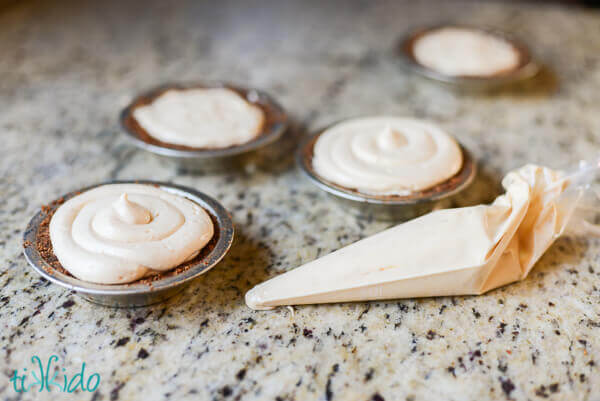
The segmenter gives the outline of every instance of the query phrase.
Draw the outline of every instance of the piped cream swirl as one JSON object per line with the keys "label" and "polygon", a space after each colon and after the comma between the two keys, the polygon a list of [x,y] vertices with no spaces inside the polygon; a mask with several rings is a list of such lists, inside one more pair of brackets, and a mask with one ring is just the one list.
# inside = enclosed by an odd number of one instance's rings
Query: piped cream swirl
{"label": "piped cream swirl", "polygon": [[258,136],[262,129],[265,117],[262,108],[248,102],[237,93],[229,89],[221,88],[208,88],[204,89],[169,90],[159,96],[151,103],[134,109],[133,116],[149,135],[161,141],[173,144],[201,148],[223,148],[246,143]]}
{"label": "piped cream swirl", "polygon": [[454,176],[462,166],[462,151],[454,139],[434,124],[415,119],[392,117],[371,117],[345,121],[330,128],[321,134],[314,146],[313,167],[319,176],[336,184],[368,194],[381,195],[404,195],[429,188]]}
{"label": "piped cream swirl", "polygon": [[50,222],[50,237],[54,252],[63,267],[80,280],[106,284],[128,283],[149,275],[167,271],[196,256],[215,234],[213,224],[206,211],[192,201],[150,185],[138,184],[113,184],[94,188],[72,198],[59,207]]}

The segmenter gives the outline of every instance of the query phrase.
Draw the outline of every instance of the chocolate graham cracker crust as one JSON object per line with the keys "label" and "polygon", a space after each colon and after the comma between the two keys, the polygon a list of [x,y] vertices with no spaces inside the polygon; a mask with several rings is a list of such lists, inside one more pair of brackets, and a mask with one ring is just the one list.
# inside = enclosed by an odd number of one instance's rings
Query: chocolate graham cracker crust
{"label": "chocolate graham cracker crust", "polygon": [[[146,143],[165,148],[180,150],[196,151],[209,150],[220,150],[229,149],[254,142],[271,131],[272,127],[276,124],[284,123],[287,118],[283,111],[270,102],[264,100],[260,94],[255,101],[248,99],[253,90],[241,88],[229,85],[215,86],[207,86],[199,84],[182,85],[174,84],[171,85],[166,85],[139,96],[124,110],[121,116],[121,123],[124,128]],[[221,88],[228,89],[236,93],[249,103],[260,108],[264,114],[264,120],[259,133],[251,140],[242,144],[222,148],[194,147],[169,143],[158,140],[151,136],[138,122],[133,115],[136,108],[150,104],[160,96],[170,90],[183,91],[191,89],[209,89],[212,88]]]}
{"label": "chocolate graham cracker crust", "polygon": [[[43,267],[46,272],[52,275],[58,272],[70,277],[76,278],[62,266],[53,251],[52,243],[50,238],[49,225],[52,218],[58,207],[68,199],[60,198],[41,207],[41,211],[44,215],[44,219],[40,222],[36,237],[35,245],[28,241],[24,242],[24,247],[35,246],[40,256],[46,263]],[[215,228],[213,236],[196,257],[189,261],[183,263],[171,270],[137,280],[133,282],[121,285],[130,286],[140,284],[152,286],[154,282],[183,273],[199,263],[206,263],[202,261],[211,253],[219,239],[220,232],[218,222],[215,216],[207,209],[203,208],[208,214]],[[76,193],[73,196],[80,194]]]}

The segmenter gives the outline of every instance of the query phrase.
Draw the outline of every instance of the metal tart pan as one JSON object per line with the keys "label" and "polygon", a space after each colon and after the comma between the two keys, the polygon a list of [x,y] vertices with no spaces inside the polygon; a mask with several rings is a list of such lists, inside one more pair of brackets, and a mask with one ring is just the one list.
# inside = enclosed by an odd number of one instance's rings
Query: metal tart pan
{"label": "metal tart pan", "polygon": [[[30,221],[24,233],[24,255],[35,272],[52,283],[73,291],[88,301],[105,306],[116,307],[137,307],[151,305],[165,300],[183,290],[194,279],[205,273],[219,263],[231,247],[234,235],[234,228],[230,215],[222,205],[210,197],[200,192],[185,187],[167,183],[139,180],[141,181],[112,181],[88,187],[65,195],[63,199],[67,200],[77,194],[102,185],[111,184],[130,183],[154,185],[166,191],[186,198],[198,204],[208,212],[215,225],[215,236],[216,240],[207,254],[183,272],[153,281],[149,284],[145,283],[138,283],[111,285],[90,283],[62,273],[52,267],[39,253],[36,245],[38,232],[41,223],[45,218],[47,213],[43,211],[38,212]],[[50,210],[56,209],[60,205],[53,205]]]}
{"label": "metal tart pan", "polygon": [[405,221],[427,213],[437,208],[443,208],[451,206],[454,197],[469,186],[473,181],[477,173],[477,164],[465,147],[461,145],[463,156],[463,166],[459,172],[448,180],[430,189],[404,196],[394,195],[375,195],[362,193],[355,189],[344,187],[331,182],[321,177],[315,172],[312,163],[314,145],[319,137],[327,128],[325,128],[303,141],[297,151],[296,162],[301,172],[316,186],[330,195],[346,210],[362,218],[389,221]]}
{"label": "metal tart pan", "polygon": [[[244,87],[219,81],[193,83],[174,83],[162,85],[136,97],[120,114],[120,123],[130,141],[139,148],[175,163],[182,171],[199,173],[206,172],[218,172],[242,168],[246,165],[259,162],[264,152],[272,151],[276,141],[281,138],[288,126],[288,118],[284,109],[270,96],[266,93],[257,89]],[[162,94],[169,90],[184,90],[198,88],[227,88],[237,93],[247,101],[261,108],[265,115],[265,121],[262,132],[258,134],[256,138],[246,143],[225,148],[199,148],[185,147],[166,143],[153,139],[137,122],[133,115],[135,108],[151,103]]]}
{"label": "metal tart pan", "polygon": [[[474,26],[458,24],[438,24],[438,25],[421,28],[408,32],[399,42],[396,49],[402,63],[405,68],[422,76],[444,84],[474,90],[487,90],[509,85],[532,78],[539,72],[540,68],[534,59],[528,47],[522,42],[510,35],[495,28]],[[451,76],[429,68],[419,63],[414,56],[414,44],[417,39],[428,33],[443,28],[461,28],[481,32],[495,36],[511,44],[519,54],[519,64],[513,69],[505,73],[488,76]]]}

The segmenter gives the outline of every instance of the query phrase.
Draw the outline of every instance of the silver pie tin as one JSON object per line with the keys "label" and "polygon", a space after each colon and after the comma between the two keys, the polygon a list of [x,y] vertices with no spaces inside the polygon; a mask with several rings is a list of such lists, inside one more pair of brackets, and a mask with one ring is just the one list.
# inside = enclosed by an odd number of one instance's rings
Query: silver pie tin
{"label": "silver pie tin", "polygon": [[[162,85],[136,97],[120,114],[120,123],[130,141],[139,148],[175,163],[182,170],[188,172],[216,172],[242,168],[247,165],[259,162],[264,154],[276,150],[275,143],[281,137],[288,127],[288,118],[284,109],[268,94],[258,89],[244,87],[219,81],[193,83],[172,83]],[[168,90],[184,90],[198,88],[225,88],[235,91],[247,101],[261,108],[265,115],[265,122],[262,132],[254,139],[246,143],[225,148],[199,148],[183,147],[158,141],[150,137],[134,118],[133,113],[136,107],[148,104]]]}
{"label": "silver pie tin", "polygon": [[477,173],[477,164],[464,146],[460,145],[463,155],[463,165],[460,171],[446,182],[433,188],[440,188],[434,192],[428,190],[406,196],[392,195],[377,195],[365,194],[355,190],[338,185],[319,176],[315,171],[312,164],[313,149],[318,137],[328,128],[326,128],[304,140],[297,150],[296,159],[297,164],[302,173],[316,186],[331,196],[346,210],[360,218],[388,221],[405,221],[420,216],[435,209],[450,207],[456,195],[467,188],[473,181]]}
{"label": "silver pie tin", "polygon": [[[231,247],[234,235],[234,228],[230,215],[224,207],[212,198],[202,193],[182,186],[167,183],[139,180],[141,181],[112,181],[88,187],[68,194],[62,197],[66,200],[80,193],[102,185],[130,183],[153,185],[173,194],[184,197],[198,204],[208,212],[214,222],[216,240],[207,254],[195,264],[183,272],[154,281],[150,284],[139,283],[111,285],[90,283],[62,273],[53,268],[39,253],[36,245],[38,230],[47,213],[40,211],[31,219],[24,233],[24,255],[34,271],[44,278],[55,284],[75,292],[88,301],[105,306],[116,307],[137,307],[151,305],[165,300],[181,291],[196,278],[205,273],[219,263]],[[53,205],[50,210],[56,209],[59,205]]]}
{"label": "silver pie tin", "polygon": [[[474,26],[449,23],[451,24],[441,24],[417,29],[405,34],[398,44],[396,49],[400,56],[403,66],[415,73],[438,82],[461,88],[476,90],[483,90],[492,89],[517,83],[532,78],[539,72],[540,68],[534,59],[529,49],[525,44],[506,32],[494,28],[482,26]],[[413,47],[416,40],[423,35],[442,28],[458,28],[481,32],[492,35],[507,42],[515,48],[519,55],[519,64],[513,69],[505,73],[488,76],[459,76],[447,75],[418,63],[414,55]]]}

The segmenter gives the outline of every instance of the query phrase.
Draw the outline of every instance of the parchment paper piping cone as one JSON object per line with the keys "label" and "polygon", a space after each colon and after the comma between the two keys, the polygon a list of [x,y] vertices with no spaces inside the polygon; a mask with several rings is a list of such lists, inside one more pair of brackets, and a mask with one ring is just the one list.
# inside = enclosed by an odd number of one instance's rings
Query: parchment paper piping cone
{"label": "parchment paper piping cone", "polygon": [[570,182],[563,173],[535,165],[528,165],[506,175],[502,183],[507,193],[498,197],[492,204],[436,211],[376,234],[258,285],[246,293],[246,302],[252,309],[269,309],[275,306],[418,297],[479,294],[512,282],[524,279],[540,257],[563,231],[577,203],[580,191],[566,191]]}

